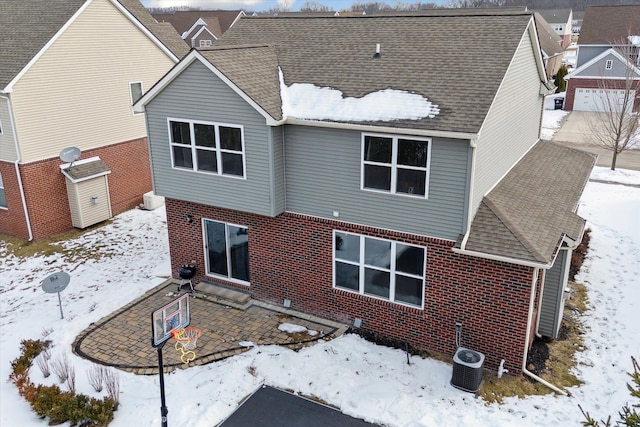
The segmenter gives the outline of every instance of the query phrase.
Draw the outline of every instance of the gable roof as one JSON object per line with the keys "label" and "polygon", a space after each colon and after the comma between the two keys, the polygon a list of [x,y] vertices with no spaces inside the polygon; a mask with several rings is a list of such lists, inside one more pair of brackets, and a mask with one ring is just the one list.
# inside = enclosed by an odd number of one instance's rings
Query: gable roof
{"label": "gable roof", "polygon": [[549,23],[565,23],[569,21],[569,17],[572,13],[572,9],[542,9],[536,11]]}
{"label": "gable roof", "polygon": [[[422,96],[439,107],[440,113],[433,118],[396,120],[392,122],[393,127],[427,130],[477,133],[481,127],[493,100],[522,38],[526,35],[531,19],[531,12],[506,12],[477,10],[473,12],[429,11],[407,15],[373,15],[354,17],[244,17],[214,44],[228,47],[262,43],[274,46],[278,65],[282,71],[285,84],[306,83],[323,88],[331,88],[341,91],[343,97],[361,98],[370,93],[390,89],[405,91]],[[277,93],[264,94],[273,98],[254,99],[259,105],[269,105],[281,102]],[[381,44],[381,58],[373,59],[377,43]],[[364,125],[380,125],[380,122],[357,122]],[[254,66],[259,66],[260,58],[254,58]]]}
{"label": "gable roof", "polygon": [[550,26],[546,20],[537,12],[534,12],[534,18],[541,49],[547,57],[552,57],[565,52],[561,45],[562,39]]}
{"label": "gable roof", "polygon": [[[629,75],[630,78],[636,79],[640,78],[640,69],[627,60],[616,48],[609,48],[574,70],[569,74],[564,77],[564,80],[568,80],[571,78],[580,77],[580,74],[592,66],[608,56],[612,56],[617,59],[620,63],[625,64],[635,76]],[[588,74],[583,77],[594,78],[594,74]],[[598,75],[597,78],[603,78],[606,76]],[[621,79],[626,79],[626,77],[618,77]]]}
{"label": "gable roof", "polygon": [[[89,4],[91,0],[42,1],[38,0],[1,0],[0,9],[0,91],[6,88],[22,71],[70,21],[73,17]],[[177,41],[184,45],[183,41],[178,37],[172,35],[175,31],[168,32],[166,27],[157,25],[138,0],[118,0],[121,5],[142,25],[164,46],[178,59],[188,51],[188,47],[178,47]]]}
{"label": "gable roof", "polygon": [[189,31],[199,19],[203,19],[208,25],[211,24],[217,29],[219,29],[219,33],[213,29],[209,29],[218,37],[229,29],[244,13],[242,10],[198,10],[196,11],[176,11],[168,13],[157,13],[151,15],[159,22],[166,22],[172,25],[181,37],[185,35],[185,32]]}
{"label": "gable roof", "polygon": [[483,200],[474,218],[463,250],[517,260],[524,263],[547,265],[553,262],[556,253],[565,236],[575,243],[581,239],[585,221],[576,214],[578,203],[596,159],[596,155],[565,147],[549,142],[539,141],[511,170]]}
{"label": "gable roof", "polygon": [[588,44],[603,45],[612,45],[622,41],[624,42],[629,35],[640,35],[640,5],[624,5],[620,6],[587,6],[581,27],[581,31],[578,43],[582,45]]}

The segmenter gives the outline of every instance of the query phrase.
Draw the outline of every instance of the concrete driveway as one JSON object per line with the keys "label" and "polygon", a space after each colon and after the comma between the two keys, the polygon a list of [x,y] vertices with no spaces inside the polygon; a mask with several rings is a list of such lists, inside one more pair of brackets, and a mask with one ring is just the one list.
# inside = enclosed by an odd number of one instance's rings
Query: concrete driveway
{"label": "concrete driveway", "polygon": [[[552,137],[552,141],[561,145],[570,147],[589,152],[599,154],[597,166],[607,167],[611,167],[612,152],[596,145],[591,139],[591,132],[589,123],[597,123],[602,120],[600,116],[606,113],[572,111],[565,119],[561,127]],[[640,146],[638,149],[628,150],[618,155],[616,168],[636,170],[640,171]]]}

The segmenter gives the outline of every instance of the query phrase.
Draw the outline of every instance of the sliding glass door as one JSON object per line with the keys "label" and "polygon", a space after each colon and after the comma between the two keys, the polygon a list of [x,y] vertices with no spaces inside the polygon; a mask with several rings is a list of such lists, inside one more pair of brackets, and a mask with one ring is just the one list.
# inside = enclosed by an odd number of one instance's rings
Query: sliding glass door
{"label": "sliding glass door", "polygon": [[205,219],[204,222],[205,257],[207,262],[207,274],[242,282],[248,284],[249,280],[248,230],[246,227],[215,221]]}

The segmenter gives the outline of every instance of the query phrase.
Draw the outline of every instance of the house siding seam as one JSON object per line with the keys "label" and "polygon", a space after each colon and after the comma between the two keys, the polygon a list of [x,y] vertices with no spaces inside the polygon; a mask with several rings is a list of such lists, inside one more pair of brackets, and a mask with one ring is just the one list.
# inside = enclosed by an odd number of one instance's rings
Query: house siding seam
{"label": "house siding seam", "polygon": [[[71,215],[64,176],[61,172],[59,166],[62,162],[58,157],[21,165],[19,167],[31,222],[34,240],[39,240],[73,229]],[[114,216],[139,205],[142,201],[142,195],[151,190],[151,179],[146,138],[141,138],[83,152],[82,158],[98,156],[112,169],[108,179],[112,211]],[[6,223],[3,217],[4,212],[0,212],[0,232],[24,238],[28,237],[21,224],[25,220],[15,173],[11,173],[7,163],[3,163],[3,179],[5,179],[5,168],[8,179],[4,182],[10,207]]]}
{"label": "house siding seam", "polygon": [[[463,324],[462,345],[485,353],[486,357],[485,368],[496,369],[502,358],[511,373],[518,374],[521,369],[533,272],[531,268],[455,254],[451,251],[453,241],[379,229],[297,214],[285,213],[274,218],[166,198],[166,207],[172,271],[176,271],[187,260],[196,260],[197,266],[205,265],[203,246],[202,218],[248,226],[251,287],[253,298],[280,305],[285,298],[291,300],[293,309],[349,324],[357,317],[363,319],[363,329],[394,340],[407,342],[415,347],[449,355],[455,352],[455,321]],[[425,247],[427,251],[424,310],[405,306],[332,288],[332,230],[338,230],[404,242]],[[244,286],[207,276],[201,267],[194,279],[218,283],[246,290]],[[192,224],[184,220],[185,212],[194,217]]]}
{"label": "house siding seam", "polygon": [[[625,89],[625,80],[604,80],[600,78],[573,78],[568,80],[563,110],[572,111],[574,104],[577,89],[599,89],[603,86],[607,89]],[[633,107],[633,111],[636,112],[640,111],[640,80],[635,83],[633,87],[636,91]]]}
{"label": "house siding seam", "polygon": [[539,94],[540,81],[529,31],[527,31],[518,48],[513,61],[506,73],[503,83],[498,92],[481,131],[477,144],[476,162],[474,166],[476,172],[471,207],[471,216],[474,216],[483,198],[513,166],[538,140],[540,120],[531,120],[531,117],[541,117],[543,97]]}

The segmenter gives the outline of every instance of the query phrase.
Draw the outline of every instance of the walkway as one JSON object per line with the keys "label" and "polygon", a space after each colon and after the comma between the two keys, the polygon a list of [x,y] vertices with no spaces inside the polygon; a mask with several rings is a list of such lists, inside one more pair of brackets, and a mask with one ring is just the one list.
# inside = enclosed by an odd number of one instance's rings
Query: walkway
{"label": "walkway", "polygon": [[[259,345],[276,344],[298,349],[321,339],[331,339],[344,333],[348,327],[341,324],[254,300],[246,293],[206,283],[199,283],[196,287],[195,297],[190,298],[191,326],[202,328],[203,332],[197,342],[196,359],[187,365],[183,364],[172,340],[168,341],[162,350],[165,372],[180,368],[205,364],[247,351],[252,344]],[[157,349],[152,346],[151,313],[177,297],[177,281],[170,279],[108,316],[93,324],[79,335],[72,345],[74,353],[93,362],[140,374],[150,375],[158,373],[158,362]],[[287,333],[277,328],[284,323],[306,327],[309,332]]]}

